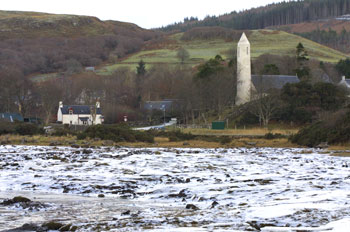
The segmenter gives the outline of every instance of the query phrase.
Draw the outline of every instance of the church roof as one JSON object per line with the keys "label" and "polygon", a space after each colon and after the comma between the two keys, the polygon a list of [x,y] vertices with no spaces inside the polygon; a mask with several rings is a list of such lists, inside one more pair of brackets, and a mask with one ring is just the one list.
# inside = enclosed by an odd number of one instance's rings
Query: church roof
{"label": "church roof", "polygon": [[[73,114],[91,114],[91,110],[90,112],[91,107],[95,107],[96,106],[82,105],[64,105],[61,109],[62,114],[69,114],[69,111],[70,109],[73,110]],[[96,110],[96,114],[101,114],[101,108],[97,108]]]}
{"label": "church roof", "polygon": [[256,90],[265,92],[271,89],[282,89],[285,84],[290,83],[298,83],[299,81],[298,77],[297,76],[279,75],[252,75],[252,81],[254,85]]}
{"label": "church roof", "polygon": [[243,44],[250,44],[250,43],[245,33],[243,31],[243,33],[238,43],[238,45]]}

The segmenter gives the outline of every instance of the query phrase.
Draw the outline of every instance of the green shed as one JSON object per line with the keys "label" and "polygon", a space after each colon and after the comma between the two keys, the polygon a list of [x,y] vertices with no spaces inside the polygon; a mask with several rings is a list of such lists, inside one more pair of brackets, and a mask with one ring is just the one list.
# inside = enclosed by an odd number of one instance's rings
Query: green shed
{"label": "green shed", "polygon": [[224,130],[225,128],[225,121],[216,121],[212,122],[212,130]]}

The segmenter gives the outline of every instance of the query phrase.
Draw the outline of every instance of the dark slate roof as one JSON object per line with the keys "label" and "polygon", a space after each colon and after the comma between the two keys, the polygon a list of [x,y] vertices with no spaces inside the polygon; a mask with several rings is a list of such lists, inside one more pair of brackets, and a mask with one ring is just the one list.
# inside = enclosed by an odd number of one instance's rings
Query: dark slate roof
{"label": "dark slate roof", "polygon": [[297,83],[300,81],[297,76],[279,75],[252,75],[252,81],[257,91],[260,90],[264,92],[270,89],[282,89],[285,84],[290,83]]}
{"label": "dark slate roof", "polygon": [[16,113],[0,113],[0,120],[8,121],[10,122],[19,121],[23,122],[24,120],[24,119],[20,114]]}
{"label": "dark slate roof", "polygon": [[149,110],[164,110],[164,106],[166,111],[171,109],[173,102],[174,101],[148,101],[144,103],[144,109]]}
{"label": "dark slate roof", "polygon": [[[69,109],[73,109],[73,114],[91,114],[90,109],[91,107],[95,107],[96,106],[80,105],[64,105],[61,109],[62,114],[69,114]],[[96,114],[101,114],[101,108],[98,108],[96,112]]]}

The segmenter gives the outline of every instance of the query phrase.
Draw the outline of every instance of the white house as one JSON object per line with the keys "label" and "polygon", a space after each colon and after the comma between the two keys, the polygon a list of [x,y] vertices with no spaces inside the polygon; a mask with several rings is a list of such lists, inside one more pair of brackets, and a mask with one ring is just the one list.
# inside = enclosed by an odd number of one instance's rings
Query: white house
{"label": "white house", "polygon": [[91,125],[102,124],[104,120],[104,118],[101,113],[100,103],[101,102],[97,101],[95,106],[83,105],[63,105],[62,101],[59,102],[59,107],[57,115],[57,121],[63,123],[61,124],[80,125]]}
{"label": "white house", "polygon": [[350,88],[350,79],[346,79],[346,77],[344,76],[342,76],[342,80],[337,84],[343,86],[347,88]]}

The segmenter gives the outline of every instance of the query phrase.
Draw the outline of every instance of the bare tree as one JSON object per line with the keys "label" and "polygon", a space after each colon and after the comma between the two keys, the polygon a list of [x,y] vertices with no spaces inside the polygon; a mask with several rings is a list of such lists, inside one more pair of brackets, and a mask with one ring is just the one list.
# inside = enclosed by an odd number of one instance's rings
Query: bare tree
{"label": "bare tree", "polygon": [[49,124],[50,120],[55,113],[54,109],[57,109],[58,104],[59,100],[62,100],[62,90],[58,84],[58,81],[54,80],[50,80],[38,84],[38,91],[40,96],[41,106],[44,116],[44,121],[46,125]]}
{"label": "bare tree", "polygon": [[177,57],[181,62],[181,64],[185,64],[184,63],[188,58],[189,60],[190,55],[188,51],[184,48],[180,48],[177,52],[176,57],[177,55]]}
{"label": "bare tree", "polygon": [[258,93],[253,94],[252,98],[253,98],[252,102],[250,104],[250,112],[258,117],[259,119],[260,124],[261,124],[266,127],[268,124],[280,107],[282,103],[279,96],[278,91],[274,91],[273,93],[272,89],[269,93],[265,93],[261,91],[257,92]]}

